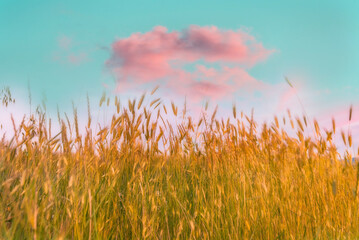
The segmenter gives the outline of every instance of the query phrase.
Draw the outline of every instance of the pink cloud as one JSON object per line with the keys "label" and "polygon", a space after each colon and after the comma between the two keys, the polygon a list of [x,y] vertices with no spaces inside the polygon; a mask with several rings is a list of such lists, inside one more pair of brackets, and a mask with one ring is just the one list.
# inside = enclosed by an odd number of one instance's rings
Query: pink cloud
{"label": "pink cloud", "polygon": [[77,65],[81,64],[89,60],[88,54],[86,52],[82,51],[74,51],[73,49],[74,41],[73,39],[65,35],[58,38],[58,47],[59,47],[57,51],[53,53],[53,60],[59,62],[66,64]]}
{"label": "pink cloud", "polygon": [[[243,31],[221,30],[214,26],[209,27],[191,26],[181,32],[175,31],[169,32],[164,26],[157,26],[151,31],[144,33],[136,33],[127,38],[119,39],[112,44],[112,55],[105,65],[113,72],[118,80],[119,85],[118,89],[126,89],[140,84],[153,83],[162,80],[167,81],[167,86],[176,93],[194,92],[200,97],[208,96],[214,98],[220,98],[241,88],[245,87],[255,90],[264,86],[264,84],[251,77],[246,70],[261,61],[265,60],[273,51],[265,49],[254,37]],[[203,65],[198,66],[193,72],[183,70],[185,64],[192,64],[197,61],[203,61],[208,64],[218,63],[232,65],[232,67],[226,67],[208,68]]]}
{"label": "pink cloud", "polygon": [[285,108],[289,108],[290,107],[290,103],[292,102],[296,95],[296,91],[295,88],[292,88],[288,86],[288,89],[282,93],[281,97],[280,95],[279,103],[277,109],[278,112],[285,110]]}
{"label": "pink cloud", "polygon": [[53,56],[53,61],[59,62],[63,64],[78,65],[79,65],[89,60],[88,56],[86,53],[82,52],[78,53],[69,53],[65,54],[55,53]]}
{"label": "pink cloud", "polygon": [[72,40],[72,39],[66,36],[60,36],[62,37],[58,38],[58,44],[60,48],[66,50],[70,49],[71,46],[73,41]]}
{"label": "pink cloud", "polygon": [[331,122],[331,120],[333,117],[336,121],[336,127],[339,129],[356,128],[359,130],[359,115],[357,112],[356,106],[353,106],[352,118],[349,122],[349,106],[339,106],[341,107],[337,107],[337,109],[333,109],[333,111],[325,117],[323,117],[323,121],[326,120],[328,121],[330,126]]}
{"label": "pink cloud", "polygon": [[79,64],[84,62],[89,59],[88,58],[86,53],[81,53],[77,54],[72,54],[68,55],[67,59],[68,63],[76,65],[77,64]]}
{"label": "pink cloud", "polygon": [[224,67],[218,70],[214,68],[208,68],[203,65],[198,65],[194,71],[190,73],[186,72],[172,77],[172,81],[167,82],[167,87],[170,89],[174,89],[178,94],[190,96],[192,100],[200,100],[204,97],[208,97],[215,100],[222,99],[230,96],[239,90],[244,89],[250,91],[264,91],[269,89],[269,85],[257,80],[251,76],[243,69],[239,67]]}

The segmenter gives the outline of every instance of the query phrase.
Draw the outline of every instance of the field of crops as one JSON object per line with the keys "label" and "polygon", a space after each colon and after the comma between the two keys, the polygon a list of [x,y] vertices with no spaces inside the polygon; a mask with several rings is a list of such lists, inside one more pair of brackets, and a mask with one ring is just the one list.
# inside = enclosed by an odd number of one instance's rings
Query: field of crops
{"label": "field of crops", "polygon": [[[24,119],[20,125],[14,124],[15,135],[9,140],[4,138],[0,144],[0,239],[355,239],[359,238],[359,170],[357,165],[351,163],[349,154],[340,156],[332,138],[336,131],[334,120],[331,130],[324,131],[317,123],[306,118],[291,116],[290,112],[282,119],[274,118],[271,123],[257,125],[254,118],[245,115],[235,108],[230,119],[223,119],[211,110],[198,119],[189,117],[185,108],[166,103],[158,99],[144,103],[150,97],[144,95],[123,105],[115,98],[116,111],[110,124],[95,132],[93,119],[89,116],[87,126],[79,126],[76,110],[71,118],[48,119],[45,114],[40,112]],[[341,133],[346,145],[350,147],[352,140],[350,134]],[[61,132],[51,132],[54,121],[61,125]],[[287,128],[295,131],[295,135],[288,134]],[[79,129],[87,129],[83,135]],[[304,132],[308,130],[312,132],[310,136]],[[179,123],[170,120],[176,117]]]}

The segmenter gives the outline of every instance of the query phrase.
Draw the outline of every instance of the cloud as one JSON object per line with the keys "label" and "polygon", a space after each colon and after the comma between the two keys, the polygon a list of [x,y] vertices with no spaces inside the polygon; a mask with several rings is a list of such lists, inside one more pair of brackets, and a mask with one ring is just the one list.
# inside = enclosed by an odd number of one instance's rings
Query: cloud
{"label": "cloud", "polygon": [[68,63],[76,65],[76,64],[80,64],[88,60],[88,57],[86,53],[81,52],[81,53],[76,54],[72,54],[68,55],[67,60]]}
{"label": "cloud", "polygon": [[197,65],[194,71],[190,73],[186,72],[172,77],[171,80],[167,84],[167,88],[175,90],[178,94],[189,96],[194,100],[198,101],[205,97],[215,100],[223,99],[240,90],[255,91],[264,91],[268,89],[269,85],[256,79],[248,74],[243,68],[237,67],[229,67],[225,66],[218,70],[214,68],[207,67],[203,65]]}
{"label": "cloud", "polygon": [[324,116],[319,119],[323,121],[323,123],[325,119],[329,126],[330,124],[331,126],[331,119],[334,118],[336,122],[336,127],[339,129],[343,129],[356,128],[359,132],[359,114],[357,114],[357,106],[355,105],[353,106],[352,117],[350,121],[349,120],[349,110],[350,106],[349,105],[347,106],[342,105],[331,108],[331,111],[327,111],[328,113]]}
{"label": "cloud", "polygon": [[291,103],[295,100],[296,93],[296,89],[288,86],[286,86],[287,88],[287,90],[283,91],[281,95],[280,96],[278,105],[277,110],[279,112],[285,110],[285,108],[290,108]]}
{"label": "cloud", "polygon": [[59,62],[63,64],[70,65],[79,65],[88,61],[89,59],[88,54],[87,54],[84,52],[81,52],[77,53],[65,53],[67,54],[61,53],[54,53],[53,57],[53,61]]}
{"label": "cloud", "polygon": [[73,42],[71,38],[66,36],[62,36],[58,38],[58,44],[61,49],[65,50],[69,50]]}
{"label": "cloud", "polygon": [[[164,26],[157,26],[151,31],[144,33],[136,33],[127,38],[119,39],[112,44],[112,56],[105,64],[115,75],[119,84],[118,89],[127,90],[140,84],[155,83],[163,80],[167,82],[166,86],[175,93],[195,92],[199,98],[203,97],[220,98],[241,88],[246,87],[253,89],[263,88],[263,84],[252,77],[246,72],[257,63],[265,60],[274,51],[267,49],[250,34],[240,30],[221,30],[214,26],[206,27],[192,26],[180,32],[176,31],[169,32]],[[192,71],[185,71],[187,64],[194,64],[200,61],[204,62],[204,65],[199,65]],[[214,64],[220,65],[210,68],[205,66]]]}
{"label": "cloud", "polygon": [[83,51],[74,51],[74,43],[73,39],[67,36],[63,35],[64,36],[59,37],[57,41],[58,41],[58,49],[57,51],[53,53],[53,60],[65,64],[75,65],[79,65],[89,60],[88,54]]}

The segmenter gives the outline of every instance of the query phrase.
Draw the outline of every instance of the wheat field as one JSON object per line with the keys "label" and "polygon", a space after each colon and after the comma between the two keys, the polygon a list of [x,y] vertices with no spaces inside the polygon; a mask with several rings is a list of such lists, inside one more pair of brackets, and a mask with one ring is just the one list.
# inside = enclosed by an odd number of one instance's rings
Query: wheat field
{"label": "wheat field", "polygon": [[[0,239],[355,239],[359,238],[359,166],[351,163],[351,154],[340,155],[332,139],[336,132],[334,120],[331,130],[324,131],[315,120],[311,121],[305,117],[292,117],[290,111],[282,120],[275,117],[271,123],[258,125],[253,118],[240,112],[234,106],[232,117],[227,119],[218,117],[215,110],[195,120],[186,114],[186,106],[180,108],[174,104],[167,104],[159,98],[144,104],[144,100],[151,96],[144,95],[123,105],[116,97],[114,103],[117,109],[110,124],[95,132],[89,108],[88,125],[79,126],[76,108],[73,119],[57,119],[62,128],[60,132],[51,132],[54,120],[39,112],[23,119],[20,125],[13,124],[14,134],[10,140],[2,139],[0,146]],[[343,140],[348,147],[352,145],[352,135],[341,132]],[[284,129],[291,129],[297,133],[293,137]],[[168,119],[173,117],[180,119],[176,124]],[[313,130],[313,135],[304,134],[307,129]],[[106,104],[106,99],[102,98],[99,105]],[[87,129],[85,134],[80,133],[81,128]]]}

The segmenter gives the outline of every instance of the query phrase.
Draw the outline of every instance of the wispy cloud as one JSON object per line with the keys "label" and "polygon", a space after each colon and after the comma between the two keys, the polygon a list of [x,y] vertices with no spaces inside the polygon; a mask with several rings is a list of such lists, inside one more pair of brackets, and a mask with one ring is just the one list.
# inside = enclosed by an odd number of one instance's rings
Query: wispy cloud
{"label": "wispy cloud", "polygon": [[73,42],[71,38],[67,36],[64,35],[58,38],[58,44],[61,49],[65,50],[69,50]]}
{"label": "wispy cloud", "polygon": [[[119,90],[127,90],[142,84],[155,83],[162,81],[166,82],[165,86],[175,93],[194,95],[198,99],[204,97],[221,98],[240,89],[257,90],[265,88],[265,84],[257,80],[248,74],[248,70],[256,64],[264,60],[275,51],[267,49],[250,34],[241,30],[222,30],[214,26],[206,27],[192,26],[180,32],[176,31],[169,32],[164,26],[157,26],[151,31],[144,33],[136,33],[127,38],[119,39],[112,44],[112,55],[105,65],[116,75]],[[200,61],[204,64],[196,65],[193,71],[186,70],[187,64],[195,64]],[[216,65],[211,68],[207,65]]]}
{"label": "wispy cloud", "polygon": [[53,60],[56,61],[66,64],[74,65],[78,65],[83,63],[89,60],[88,54],[86,52],[82,51],[75,51],[74,48],[74,40],[70,37],[63,35],[57,39],[58,45],[58,49],[55,53],[54,51]]}
{"label": "wispy cloud", "polygon": [[68,55],[67,59],[68,61],[68,63],[75,64],[79,64],[84,62],[88,60],[88,57],[86,53],[82,52],[77,54],[72,54]]}

